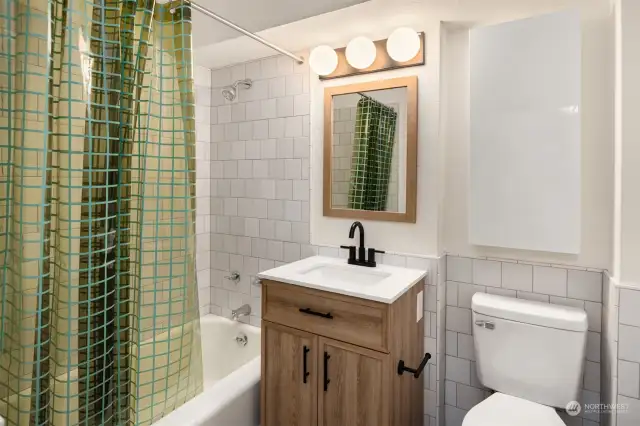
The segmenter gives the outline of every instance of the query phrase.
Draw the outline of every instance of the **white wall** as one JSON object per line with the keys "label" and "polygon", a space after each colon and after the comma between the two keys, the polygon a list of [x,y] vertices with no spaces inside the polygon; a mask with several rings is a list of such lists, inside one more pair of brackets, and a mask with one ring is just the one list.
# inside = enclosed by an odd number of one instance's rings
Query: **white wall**
{"label": "white wall", "polygon": [[418,174],[417,219],[416,224],[373,221],[362,221],[366,231],[366,245],[390,252],[423,255],[438,255],[438,216],[441,180],[439,158],[440,147],[439,138],[440,94],[439,90],[440,72],[440,23],[425,17],[423,27],[413,27],[419,31],[426,31],[426,65],[422,66],[322,82],[313,74],[310,79],[311,115],[311,244],[335,246],[348,243],[348,231],[353,219],[331,218],[323,216],[323,195],[322,191],[323,163],[322,149],[323,143],[323,104],[324,88],[362,82],[418,75],[418,110],[419,118],[418,141]]}
{"label": "white wall", "polygon": [[583,18],[582,117],[582,241],[579,255],[572,255],[472,246],[468,241],[469,136],[469,90],[468,31],[463,28],[448,28],[443,35],[443,99],[447,100],[443,108],[443,138],[446,142],[446,160],[445,195],[443,221],[444,250],[448,253],[464,256],[507,258],[605,269],[610,268],[612,252],[613,154],[614,102],[613,98],[614,80],[613,16]]}
{"label": "white wall", "polygon": [[617,169],[619,175],[616,219],[618,223],[619,238],[617,242],[619,250],[613,275],[622,283],[640,287],[640,218],[640,193],[637,188],[640,181],[640,103],[640,20],[640,3],[636,0],[621,0],[619,3],[617,48],[619,53],[618,57],[617,76],[619,83],[617,90],[617,102],[618,112],[616,133]]}

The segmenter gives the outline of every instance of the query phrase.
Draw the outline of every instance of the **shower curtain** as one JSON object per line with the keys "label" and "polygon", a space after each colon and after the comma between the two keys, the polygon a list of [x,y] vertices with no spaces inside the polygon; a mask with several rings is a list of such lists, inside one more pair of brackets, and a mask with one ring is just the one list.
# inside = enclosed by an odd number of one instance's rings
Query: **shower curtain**
{"label": "shower curtain", "polygon": [[0,415],[11,425],[143,425],[159,419],[202,390],[199,319],[194,261],[195,168],[194,97],[192,74],[190,9],[180,1],[160,6],[152,0],[0,0]]}
{"label": "shower curtain", "polygon": [[396,128],[397,114],[394,109],[379,102],[363,94],[357,105],[355,131],[353,145],[350,184],[348,199],[349,209],[377,211],[385,211],[387,207],[387,202]]}

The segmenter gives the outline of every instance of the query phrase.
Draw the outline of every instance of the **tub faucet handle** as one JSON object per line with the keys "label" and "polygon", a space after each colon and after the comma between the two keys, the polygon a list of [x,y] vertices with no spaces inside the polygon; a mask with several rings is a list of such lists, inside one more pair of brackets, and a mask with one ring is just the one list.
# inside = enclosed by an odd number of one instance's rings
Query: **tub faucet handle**
{"label": "tub faucet handle", "polygon": [[228,276],[223,277],[228,280],[233,281],[236,283],[240,280],[240,276],[239,272],[235,271],[230,275]]}

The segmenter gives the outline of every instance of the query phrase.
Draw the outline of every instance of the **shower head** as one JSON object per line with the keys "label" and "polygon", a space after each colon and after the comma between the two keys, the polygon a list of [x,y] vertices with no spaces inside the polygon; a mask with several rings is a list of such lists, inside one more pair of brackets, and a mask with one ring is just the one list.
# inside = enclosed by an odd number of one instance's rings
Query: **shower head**
{"label": "shower head", "polygon": [[230,102],[232,102],[236,97],[237,92],[236,88],[230,86],[222,89],[222,94],[225,99]]}
{"label": "shower head", "polygon": [[241,86],[249,90],[252,86],[252,79],[245,79],[243,80],[236,80],[233,84],[222,89],[222,94],[225,99],[230,102],[234,101],[237,95],[239,86]]}

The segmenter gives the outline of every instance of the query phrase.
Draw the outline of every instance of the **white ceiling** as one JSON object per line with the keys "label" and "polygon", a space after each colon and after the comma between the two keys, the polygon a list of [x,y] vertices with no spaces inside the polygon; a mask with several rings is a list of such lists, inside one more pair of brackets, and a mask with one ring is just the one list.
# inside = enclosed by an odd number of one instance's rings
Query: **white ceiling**
{"label": "white ceiling", "polygon": [[[368,1],[369,0],[197,0],[197,3],[236,24],[252,32],[257,32],[282,25]],[[195,48],[217,43],[229,39],[238,37],[238,32],[198,12],[193,12],[194,32],[193,43]]]}
{"label": "white ceiling", "polygon": [[[335,47],[343,47],[352,38],[358,35],[365,35],[375,40],[386,38],[398,26],[409,26],[420,32],[432,28],[441,22],[470,26],[509,21],[570,8],[579,10],[583,20],[610,15],[612,0],[370,0],[350,7],[314,16],[262,30],[258,34],[279,46],[294,52],[303,52],[322,43]],[[247,37],[234,37],[195,49],[195,64],[213,69],[275,55],[274,51]],[[207,0],[212,2],[229,3],[235,5],[245,3],[289,3],[291,9],[310,10],[311,4],[320,0]],[[196,21],[194,33],[199,34],[217,23],[211,23],[208,18]],[[322,3],[337,3],[323,0]],[[205,25],[204,30],[198,25]]]}

